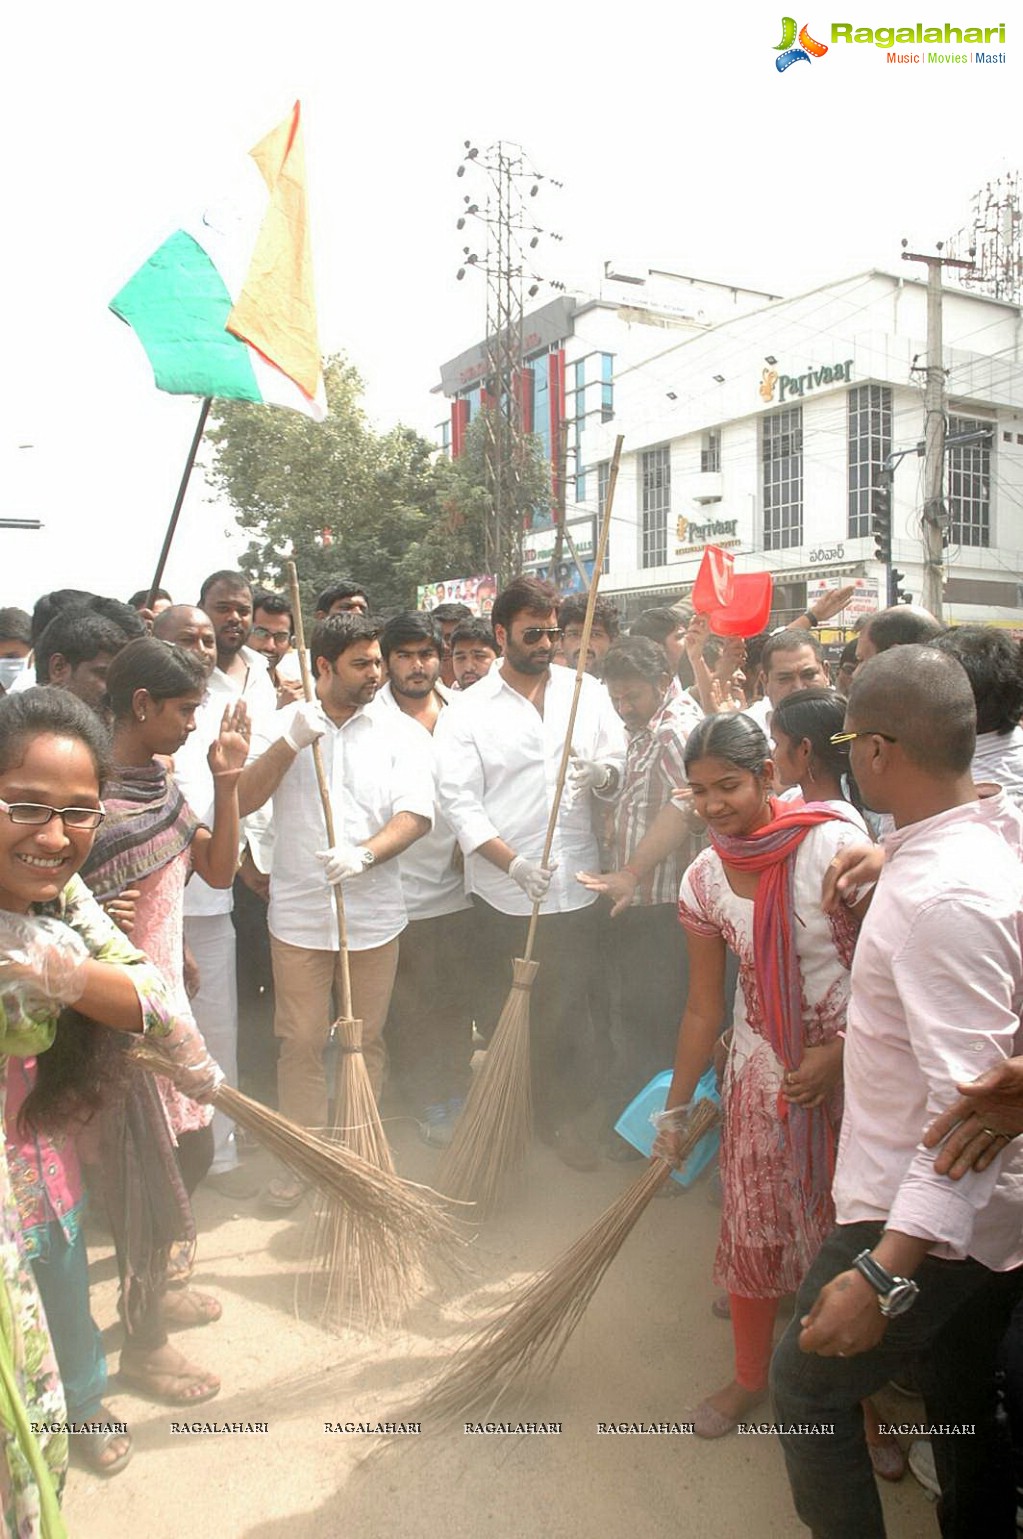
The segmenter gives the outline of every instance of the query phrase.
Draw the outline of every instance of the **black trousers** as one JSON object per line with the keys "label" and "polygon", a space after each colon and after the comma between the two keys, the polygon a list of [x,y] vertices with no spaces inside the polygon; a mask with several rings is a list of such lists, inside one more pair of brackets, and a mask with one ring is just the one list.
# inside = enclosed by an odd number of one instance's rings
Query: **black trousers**
{"label": "black trousers", "polygon": [[673,902],[628,908],[608,926],[611,961],[617,975],[619,1003],[612,1031],[615,1056],[607,1090],[608,1110],[613,1122],[653,1076],[673,1067],[680,1021],[688,990],[688,950]]}
{"label": "black trousers", "polygon": [[[533,1099],[538,1131],[547,1137],[560,1123],[581,1113],[593,1102],[596,1086],[588,989],[595,970],[597,925],[595,904],[576,911],[540,915],[533,957],[540,964],[530,995],[530,1031]],[[501,913],[476,895],[477,951],[480,969],[477,1028],[489,1041],[508,996],[512,979],[512,961],[523,954],[530,918]]]}
{"label": "black trousers", "polygon": [[400,938],[398,967],[385,1032],[391,1073],[410,1104],[417,1110],[465,1096],[468,1087],[472,1042],[475,913],[470,909],[436,917],[410,921]]}

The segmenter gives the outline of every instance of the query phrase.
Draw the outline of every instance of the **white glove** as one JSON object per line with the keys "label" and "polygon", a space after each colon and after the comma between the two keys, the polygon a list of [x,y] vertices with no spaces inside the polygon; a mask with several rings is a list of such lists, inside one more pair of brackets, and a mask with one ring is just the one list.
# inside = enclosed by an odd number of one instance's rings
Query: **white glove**
{"label": "white glove", "polygon": [[322,863],[327,881],[332,885],[361,874],[367,869],[365,858],[367,846],[359,844],[340,843],[329,849],[316,852],[316,859]]}
{"label": "white glove", "polygon": [[516,856],[508,868],[508,874],[520,887],[532,902],[540,902],[547,894],[555,867],[545,867],[529,861],[522,856]]}
{"label": "white glove", "polygon": [[61,1005],[70,1005],[79,999],[86,986],[85,966],[91,959],[91,954],[81,937],[67,925],[57,919],[15,914],[3,909],[0,913],[0,990],[15,989],[23,999],[33,998]]}
{"label": "white glove", "polygon": [[317,741],[325,733],[327,722],[322,707],[318,702],[301,701],[297,706],[288,727],[283,735],[283,739],[296,753]]}
{"label": "white glove", "polygon": [[161,1036],[154,1032],[146,1034],[147,1044],[156,1048],[167,1060],[167,1074],[181,1093],[198,1102],[207,1102],[213,1099],[217,1089],[225,1082],[224,1072],[211,1056],[195,1021],[191,1016],[181,1015],[173,1019],[169,1033]]}
{"label": "white glove", "polygon": [[573,806],[587,791],[603,791],[609,789],[616,776],[616,767],[608,763],[574,756],[570,758],[566,778],[566,800],[569,806]]}

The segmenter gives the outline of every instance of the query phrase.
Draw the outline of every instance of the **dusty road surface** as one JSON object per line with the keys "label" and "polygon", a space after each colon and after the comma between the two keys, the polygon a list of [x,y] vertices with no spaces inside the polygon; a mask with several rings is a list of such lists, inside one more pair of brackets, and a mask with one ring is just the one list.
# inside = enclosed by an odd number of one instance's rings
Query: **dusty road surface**
{"label": "dusty road surface", "polygon": [[[712,1316],[711,1266],[718,1215],[702,1182],[687,1195],[653,1201],[605,1279],[547,1388],[516,1413],[515,1420],[561,1424],[559,1434],[521,1436],[454,1433],[404,1440],[398,1455],[363,1464],[370,1438],[325,1427],[397,1418],[461,1336],[477,1324],[511,1286],[556,1258],[633,1179],[640,1166],[605,1163],[593,1174],[568,1171],[544,1148],[536,1147],[522,1198],[474,1240],[464,1282],[428,1289],[398,1332],[375,1337],[331,1332],[295,1312],[306,1213],[264,1218],[255,1202],[233,1203],[203,1186],[195,1198],[200,1240],[195,1286],[217,1293],[225,1309],[219,1324],[176,1334],[176,1345],[223,1378],[220,1397],[188,1410],[152,1405],[111,1383],[110,1404],[131,1427],[136,1455],[126,1470],[108,1482],[72,1469],[64,1507],[72,1539],[176,1539],[204,1532],[227,1539],[458,1539],[462,1536],[514,1539],[533,1532],[554,1539],[643,1539],[687,1534],[699,1539],[765,1539],[806,1533],[792,1513],[779,1447],[771,1436],[732,1436],[712,1444],[681,1435],[602,1435],[599,1423],[685,1423],[698,1400],[731,1377],[730,1326]],[[911,1476],[883,1492],[890,1539],[931,1539],[938,1533],[933,1508]],[[105,1332],[113,1375],[119,1343],[112,1253],[101,1240],[91,1247],[94,1316]],[[403,1175],[429,1181],[437,1156],[419,1142],[412,1124],[397,1119],[387,1125]],[[267,1423],[266,1433],[180,1432],[173,1426],[188,1423]],[[880,1408],[896,1422],[922,1418],[921,1404],[890,1393]],[[254,1155],[251,1168],[268,1174],[266,1155]]]}

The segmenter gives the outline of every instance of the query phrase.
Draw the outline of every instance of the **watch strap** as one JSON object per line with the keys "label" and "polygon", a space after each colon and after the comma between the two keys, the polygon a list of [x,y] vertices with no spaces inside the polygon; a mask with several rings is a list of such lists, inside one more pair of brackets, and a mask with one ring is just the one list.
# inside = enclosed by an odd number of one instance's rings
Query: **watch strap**
{"label": "watch strap", "polygon": [[892,1291],[902,1279],[897,1278],[891,1274],[875,1259],[870,1251],[866,1249],[854,1258],[853,1265],[865,1278],[879,1295],[886,1295]]}

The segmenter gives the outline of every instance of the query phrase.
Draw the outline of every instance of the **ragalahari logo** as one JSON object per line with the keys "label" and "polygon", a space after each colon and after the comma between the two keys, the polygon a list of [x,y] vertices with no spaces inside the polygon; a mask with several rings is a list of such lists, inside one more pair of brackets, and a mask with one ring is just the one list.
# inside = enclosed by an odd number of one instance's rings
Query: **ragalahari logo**
{"label": "ragalahari logo", "polygon": [[811,57],[820,58],[828,51],[827,45],[821,44],[811,37],[805,24],[798,32],[798,42],[800,46],[793,46],[797,39],[796,21],[791,17],[782,17],[782,39],[775,47],[779,55],[775,62],[777,71],[782,72],[800,60],[811,62]]}

